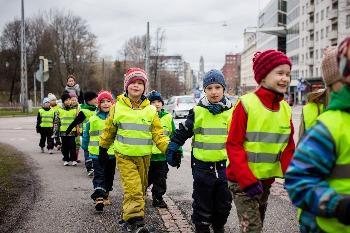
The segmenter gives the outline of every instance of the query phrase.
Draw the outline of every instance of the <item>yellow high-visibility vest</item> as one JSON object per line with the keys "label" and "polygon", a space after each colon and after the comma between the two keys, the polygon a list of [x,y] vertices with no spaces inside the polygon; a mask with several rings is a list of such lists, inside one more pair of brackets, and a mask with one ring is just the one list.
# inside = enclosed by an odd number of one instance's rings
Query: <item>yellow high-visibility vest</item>
{"label": "yellow high-visibility vest", "polygon": [[[60,132],[65,133],[68,127],[73,121],[75,119],[77,110],[75,109],[66,110],[64,109],[59,109],[58,112],[59,112],[59,116],[61,123],[60,128]],[[76,127],[75,129],[74,127],[72,131],[76,131]]]}
{"label": "yellow high-visibility vest", "polygon": [[48,128],[52,128],[53,127],[54,113],[55,113],[53,109],[51,109],[47,111],[41,108],[40,110],[39,108],[39,112],[41,119],[40,127]]}
{"label": "yellow high-visibility vest", "polygon": [[281,168],[280,157],[287,145],[291,134],[291,109],[287,102],[283,100],[280,103],[280,107],[279,111],[274,111],[267,109],[256,95],[255,93],[250,93],[240,97],[243,106],[247,114],[247,122],[246,137],[244,144],[244,148],[246,152],[249,166],[252,172],[257,179],[267,179],[275,177],[283,177],[283,173]]}
{"label": "yellow high-visibility vest", "polygon": [[[164,132],[164,136],[165,134],[168,138],[169,137],[172,131],[172,118],[171,114],[167,114],[160,118],[160,119]],[[155,143],[153,143],[152,152],[152,154],[161,154],[161,152],[157,147]]]}
{"label": "yellow high-visibility vest", "polygon": [[[89,141],[88,150],[91,155],[98,156],[99,154],[99,139],[105,126],[105,119],[101,119],[100,117],[95,114],[89,118],[90,125],[89,132],[90,139]],[[115,158],[113,144],[108,150],[107,152],[109,156],[114,157]]]}
{"label": "yellow high-visibility vest", "polygon": [[308,129],[315,124],[317,117],[323,112],[324,106],[323,104],[317,104],[313,102],[310,102],[303,106],[302,112],[303,110],[303,114],[305,129],[306,130]]}

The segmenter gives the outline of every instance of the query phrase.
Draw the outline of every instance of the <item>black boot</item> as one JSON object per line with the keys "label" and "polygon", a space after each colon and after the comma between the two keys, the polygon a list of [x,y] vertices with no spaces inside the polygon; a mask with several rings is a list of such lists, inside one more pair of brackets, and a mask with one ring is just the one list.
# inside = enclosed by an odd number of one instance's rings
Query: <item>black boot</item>
{"label": "black boot", "polygon": [[167,208],[167,205],[163,199],[164,198],[153,198],[153,199],[152,203],[153,207],[166,208]]}
{"label": "black boot", "polygon": [[224,233],[225,232],[224,227],[223,225],[219,226],[212,226],[214,233]]}
{"label": "black boot", "polygon": [[103,211],[104,205],[104,199],[101,197],[97,198],[96,197],[95,203],[95,207],[96,211]]}
{"label": "black boot", "polygon": [[210,233],[210,230],[209,225],[203,224],[196,224],[195,227],[196,231],[194,232],[199,233]]}

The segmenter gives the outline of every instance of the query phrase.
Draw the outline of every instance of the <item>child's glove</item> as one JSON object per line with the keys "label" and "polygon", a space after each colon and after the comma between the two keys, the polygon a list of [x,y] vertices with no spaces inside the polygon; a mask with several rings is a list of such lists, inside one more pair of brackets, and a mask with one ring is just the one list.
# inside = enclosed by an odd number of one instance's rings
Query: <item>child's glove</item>
{"label": "child's glove", "polygon": [[221,113],[223,111],[223,107],[221,105],[217,104],[211,104],[207,106],[207,107],[209,111],[210,112],[214,115]]}
{"label": "child's glove", "polygon": [[108,150],[107,148],[99,147],[99,154],[98,159],[101,163],[105,163],[108,162],[108,155],[107,150]]}
{"label": "child's glove", "polygon": [[340,200],[336,208],[335,215],[335,216],[338,220],[340,222],[348,226],[350,225],[350,198],[345,198]]}
{"label": "child's glove", "polygon": [[41,127],[37,127],[36,130],[37,133],[40,133],[41,129]]}
{"label": "child's glove", "polygon": [[255,196],[260,194],[263,193],[263,186],[261,182],[259,181],[256,183],[255,183],[244,189],[245,194],[249,197],[252,198]]}
{"label": "child's glove", "polygon": [[166,154],[166,158],[168,163],[170,166],[179,168],[181,160],[181,150],[180,153],[180,157],[179,154],[179,150],[180,146],[176,143],[171,141],[168,146]]}

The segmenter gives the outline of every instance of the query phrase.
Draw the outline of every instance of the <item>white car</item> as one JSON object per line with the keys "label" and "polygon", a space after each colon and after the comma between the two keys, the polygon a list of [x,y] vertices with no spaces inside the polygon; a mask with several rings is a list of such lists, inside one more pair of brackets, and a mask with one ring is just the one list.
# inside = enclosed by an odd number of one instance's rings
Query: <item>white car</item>
{"label": "white car", "polygon": [[185,117],[189,114],[189,110],[190,110],[196,106],[196,102],[193,96],[173,96],[167,101],[164,107],[165,110],[172,114],[173,118],[175,119],[179,117]]}

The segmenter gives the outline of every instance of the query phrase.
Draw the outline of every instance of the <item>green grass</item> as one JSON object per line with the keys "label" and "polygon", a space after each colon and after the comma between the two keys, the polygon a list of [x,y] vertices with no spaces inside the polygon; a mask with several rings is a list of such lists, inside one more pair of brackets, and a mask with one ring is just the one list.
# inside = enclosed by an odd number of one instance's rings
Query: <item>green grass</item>
{"label": "green grass", "polygon": [[[26,182],[24,177],[28,174],[29,170],[25,163],[23,154],[12,147],[4,144],[0,144],[0,212],[3,213],[6,209],[10,207],[15,203],[21,193],[21,190]],[[2,220],[0,217],[0,222]]]}
{"label": "green grass", "polygon": [[4,117],[21,116],[36,116],[38,112],[39,108],[33,108],[33,112],[29,113],[25,113],[20,109],[9,109],[4,108],[0,109],[0,117]]}

